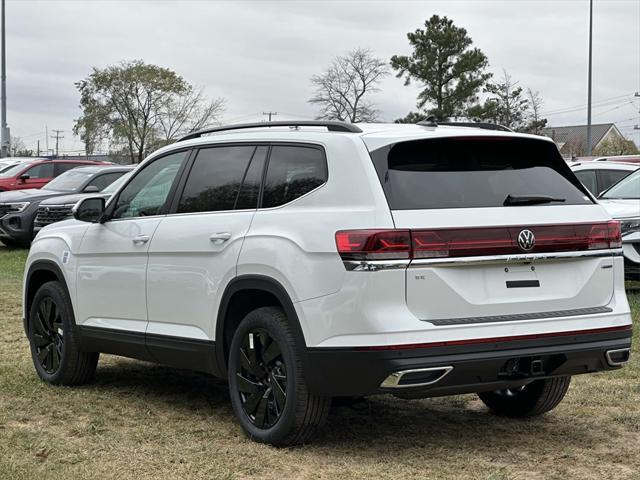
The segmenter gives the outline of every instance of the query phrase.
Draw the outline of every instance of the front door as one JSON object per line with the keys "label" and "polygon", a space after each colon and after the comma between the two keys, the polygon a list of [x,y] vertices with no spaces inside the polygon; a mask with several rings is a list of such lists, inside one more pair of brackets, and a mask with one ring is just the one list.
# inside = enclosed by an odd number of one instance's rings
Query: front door
{"label": "front door", "polygon": [[111,332],[126,332],[132,340],[137,336],[142,346],[147,322],[146,295],[146,269],[150,242],[166,211],[166,204],[170,201],[169,194],[182,164],[186,160],[187,152],[178,152],[151,161],[131,179],[114,200],[115,204],[108,207],[109,221],[90,225],[83,239],[78,253],[77,324],[85,327],[105,329]]}

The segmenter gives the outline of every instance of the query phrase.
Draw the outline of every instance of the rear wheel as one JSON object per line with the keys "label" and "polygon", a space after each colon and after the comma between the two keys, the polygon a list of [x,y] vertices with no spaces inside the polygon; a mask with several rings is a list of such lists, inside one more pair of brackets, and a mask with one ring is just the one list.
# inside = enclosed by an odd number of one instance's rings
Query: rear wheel
{"label": "rear wheel", "polygon": [[498,415],[512,417],[530,417],[540,415],[554,409],[563,399],[570,385],[571,377],[566,376],[535,381],[522,387],[479,393],[479,397],[491,411]]}
{"label": "rear wheel", "polygon": [[331,399],[316,396],[308,392],[304,378],[304,370],[300,355],[300,350],[283,311],[274,307],[263,307],[249,313],[241,322],[233,337],[229,355],[228,376],[232,407],[236,416],[247,435],[254,440],[278,446],[302,443],[309,439],[325,421],[331,404]]}
{"label": "rear wheel", "polygon": [[80,351],[76,332],[71,303],[65,290],[60,282],[52,281],[44,284],[38,289],[33,300],[29,315],[28,334],[33,363],[40,378],[48,383],[62,385],[77,385],[89,382],[94,378],[99,354]]}

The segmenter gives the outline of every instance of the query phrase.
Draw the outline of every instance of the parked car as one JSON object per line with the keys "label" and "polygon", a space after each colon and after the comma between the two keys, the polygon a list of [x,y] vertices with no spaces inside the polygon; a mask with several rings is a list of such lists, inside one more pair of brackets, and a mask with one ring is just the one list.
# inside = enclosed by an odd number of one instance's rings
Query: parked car
{"label": "parked car", "polygon": [[85,165],[109,165],[109,163],[92,161],[78,160],[40,160],[38,161],[25,161],[12,166],[4,171],[0,173],[0,191],[41,188],[54,178],[63,173],[74,168]]}
{"label": "parked car", "polygon": [[4,158],[0,160],[0,173],[6,170],[11,167],[20,163],[31,163],[37,161],[41,161],[46,160],[45,158],[35,157],[7,157],[9,158]]}
{"label": "parked car", "polygon": [[41,201],[65,196],[70,193],[78,193],[82,192],[94,194],[101,191],[131,169],[132,167],[125,166],[113,167],[106,165],[94,165],[92,166],[80,166],[64,173],[56,178],[40,189],[30,189],[4,192],[0,192],[0,242],[10,246],[28,246],[34,235],[34,222],[39,210],[39,205]]}
{"label": "parked car", "polygon": [[580,181],[586,186],[593,195],[597,196],[624,178],[640,168],[640,165],[628,163],[604,162],[578,162],[569,165]]}
{"label": "parked car", "polygon": [[[53,223],[71,218],[73,208],[78,202],[84,198],[95,196],[95,193],[75,193],[46,199],[40,202],[34,222],[34,234],[44,227]],[[128,169],[120,177],[101,191],[99,195],[107,200],[111,195],[117,191],[132,174],[134,166],[128,167],[118,167]]]}
{"label": "parked car", "polygon": [[589,193],[564,162],[551,139],[463,126],[362,124],[314,121],[240,125],[214,128],[191,134],[149,156],[110,200],[90,196],[74,206],[74,218],[42,229],[33,243],[26,264],[24,284],[24,319],[35,369],[40,378],[52,384],[77,385],[94,379],[100,351],[206,372],[228,379],[232,409],[249,438],[279,446],[307,441],[327,417],[332,398],[390,393],[406,399],[476,392],[493,413],[515,417],[538,416],[556,407],[566,394],[572,375],[617,369],[629,361],[632,322],[624,287],[620,226]]}
{"label": "parked car", "polygon": [[615,156],[606,156],[594,158],[594,161],[598,162],[603,161],[624,162],[629,163],[640,164],[640,155],[619,155]]}
{"label": "parked car", "polygon": [[625,277],[630,280],[640,280],[640,169],[622,180],[601,195],[598,199],[612,217],[620,221],[622,237],[622,247],[624,255]]}

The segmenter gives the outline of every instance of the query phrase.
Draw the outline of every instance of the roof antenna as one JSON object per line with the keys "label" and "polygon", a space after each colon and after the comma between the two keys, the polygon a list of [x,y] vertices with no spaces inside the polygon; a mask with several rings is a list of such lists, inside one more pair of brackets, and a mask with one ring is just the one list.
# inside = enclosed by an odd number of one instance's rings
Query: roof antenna
{"label": "roof antenna", "polygon": [[434,115],[430,115],[424,120],[417,123],[417,125],[431,127],[437,127],[438,125],[436,117]]}

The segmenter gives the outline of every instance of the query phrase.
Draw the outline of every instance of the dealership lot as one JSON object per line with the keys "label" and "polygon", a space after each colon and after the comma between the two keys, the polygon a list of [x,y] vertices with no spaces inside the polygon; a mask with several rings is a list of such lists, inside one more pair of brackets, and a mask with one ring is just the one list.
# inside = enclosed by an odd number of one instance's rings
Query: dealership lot
{"label": "dealership lot", "polygon": [[635,322],[634,351],[630,364],[620,371],[575,377],[565,401],[553,412],[535,420],[517,421],[492,417],[475,395],[405,402],[390,396],[373,397],[353,407],[335,407],[328,424],[314,443],[303,448],[277,449],[248,441],[234,420],[226,386],[207,376],[105,355],[101,356],[96,383],[82,388],[49,387],[38,379],[34,372],[22,326],[20,289],[26,250],[11,250],[0,247],[0,312],[4,323],[0,338],[0,452],[0,470],[6,478],[59,478],[65,474],[78,478],[156,478],[160,470],[165,478],[336,478],[403,478],[453,476],[460,478],[563,478],[569,475],[582,478],[636,478],[640,468],[640,359],[638,345],[640,330],[640,293],[629,292]]}

